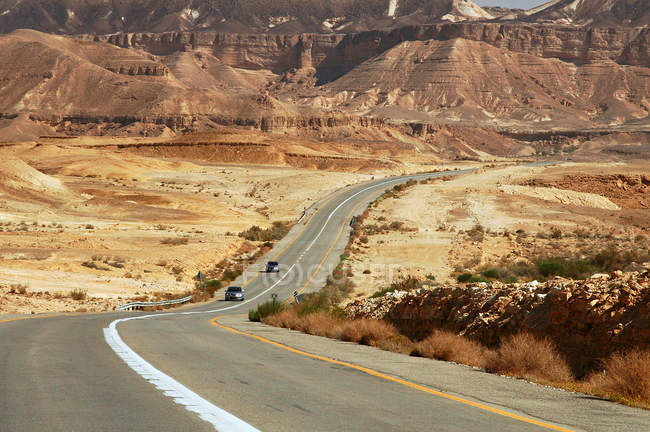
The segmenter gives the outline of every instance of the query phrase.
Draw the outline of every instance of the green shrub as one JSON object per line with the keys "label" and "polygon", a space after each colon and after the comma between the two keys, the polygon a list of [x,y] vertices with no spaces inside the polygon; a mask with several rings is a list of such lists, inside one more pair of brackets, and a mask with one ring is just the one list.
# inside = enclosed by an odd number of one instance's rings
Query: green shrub
{"label": "green shrub", "polygon": [[482,275],[487,278],[498,279],[500,278],[500,273],[498,269],[496,268],[490,268],[482,272]]}
{"label": "green shrub", "polygon": [[471,279],[473,275],[470,273],[463,273],[457,276],[457,281],[461,283],[467,282]]}
{"label": "green shrub", "polygon": [[481,276],[476,275],[472,275],[470,279],[469,280],[470,283],[487,282],[489,282],[489,280]]}
{"label": "green shrub", "polygon": [[567,270],[567,266],[564,262],[557,260],[550,259],[541,260],[538,264],[538,270],[544,277],[548,277],[554,275],[558,275],[565,274]]}
{"label": "green shrub", "polygon": [[251,309],[249,312],[249,321],[259,322],[265,317],[279,313],[285,310],[286,308],[285,304],[277,301],[268,301],[261,304],[255,309]]}
{"label": "green shrub", "polygon": [[276,222],[272,222],[272,226],[266,229],[263,229],[258,226],[253,226],[247,230],[243,231],[237,235],[250,241],[273,242],[272,241],[280,240],[290,231],[290,223],[284,222]]}
{"label": "green shrub", "polygon": [[339,309],[337,305],[347,297],[352,291],[354,286],[353,282],[344,275],[342,267],[338,266],[334,273],[339,276],[336,278],[328,277],[325,287],[316,292],[303,295],[302,301],[297,306],[297,312],[299,316],[303,316],[319,312],[332,315],[345,315]]}
{"label": "green shrub", "polygon": [[242,270],[238,268],[234,269],[228,269],[223,272],[221,279],[223,281],[233,281],[242,274]]}
{"label": "green shrub", "polygon": [[205,283],[206,287],[214,289],[215,291],[220,289],[221,287],[221,281],[219,280],[214,279],[209,281],[208,281]]}
{"label": "green shrub", "polygon": [[213,297],[215,292],[220,289],[222,285],[220,280],[212,280],[205,282],[204,291],[211,297]]}
{"label": "green shrub", "polygon": [[330,307],[332,303],[327,293],[322,290],[317,292],[304,295],[301,302],[298,304],[297,309],[298,316],[303,316],[318,313],[329,313]]}
{"label": "green shrub", "polygon": [[538,261],[537,266],[539,273],[546,278],[554,276],[561,276],[576,279],[584,279],[591,274],[596,272],[600,269],[605,269],[600,266],[594,266],[590,260],[571,260],[563,258],[547,258]]}

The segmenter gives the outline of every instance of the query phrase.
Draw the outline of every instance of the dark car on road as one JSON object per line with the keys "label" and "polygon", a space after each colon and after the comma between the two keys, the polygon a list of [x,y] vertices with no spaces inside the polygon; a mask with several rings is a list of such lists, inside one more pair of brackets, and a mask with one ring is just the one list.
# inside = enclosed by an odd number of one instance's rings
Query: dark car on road
{"label": "dark car on road", "polygon": [[280,270],[279,263],[275,261],[269,261],[266,266],[266,271],[267,273],[274,272],[279,272]]}
{"label": "dark car on road", "polygon": [[231,286],[226,290],[225,295],[225,300],[227,301],[232,300],[236,300],[243,301],[244,299],[244,291],[242,287],[236,286]]}

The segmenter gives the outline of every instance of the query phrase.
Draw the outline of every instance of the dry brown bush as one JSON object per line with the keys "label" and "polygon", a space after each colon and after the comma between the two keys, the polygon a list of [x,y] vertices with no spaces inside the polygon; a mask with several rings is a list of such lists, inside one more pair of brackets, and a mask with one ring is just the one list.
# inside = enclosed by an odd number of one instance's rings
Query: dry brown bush
{"label": "dry brown bush", "polygon": [[318,312],[300,317],[299,330],[312,335],[322,336],[330,338],[339,339],[342,333],[342,330],[340,321],[322,312]]}
{"label": "dry brown bush", "polygon": [[409,355],[414,351],[414,344],[409,338],[405,336],[400,334],[391,335],[384,339],[377,341],[373,342],[372,345],[383,350],[404,354]]}
{"label": "dry brown bush", "polygon": [[161,240],[161,244],[176,246],[179,245],[184,245],[188,244],[189,240],[187,237],[169,237],[171,238],[166,238]]}
{"label": "dry brown bush", "polygon": [[285,311],[262,318],[262,322],[268,325],[279,327],[292,329],[298,317],[293,310],[285,310]]}
{"label": "dry brown bush", "polygon": [[200,291],[195,291],[192,295],[192,299],[189,301],[192,303],[197,303],[207,301],[211,299],[212,298],[210,294],[206,292]]}
{"label": "dry brown bush", "polygon": [[357,320],[344,322],[342,326],[341,340],[355,342],[365,345],[372,345],[377,343],[394,335],[398,335],[399,333],[393,325],[384,321],[369,319],[359,319]]}
{"label": "dry brown bush", "polygon": [[10,285],[9,293],[14,294],[20,294],[24,295],[27,293],[28,287],[27,285],[23,284],[14,284]]}
{"label": "dry brown bush", "polygon": [[560,355],[555,346],[549,339],[539,339],[527,333],[521,333],[505,339],[497,350],[488,352],[485,369],[489,372],[496,373],[548,383],[565,383],[573,380],[573,376],[565,359]]}
{"label": "dry brown bush", "polygon": [[586,381],[587,391],[593,393],[605,396],[611,399],[626,402],[637,402],[634,404],[650,408],[650,350],[637,349],[623,353],[616,353],[603,362],[605,372],[600,372],[593,375]]}
{"label": "dry brown bush", "polygon": [[480,344],[464,337],[450,332],[440,331],[436,331],[425,339],[417,343],[415,347],[415,353],[421,356],[446,361],[452,361],[463,364],[473,366],[484,368],[486,365],[486,357],[488,350]]}
{"label": "dry brown bush", "polygon": [[69,292],[69,297],[74,300],[78,301],[85,300],[87,297],[87,291],[79,288],[78,288]]}
{"label": "dry brown bush", "polygon": [[358,343],[377,347],[381,349],[408,354],[412,352],[413,344],[408,338],[398,333],[395,327],[383,321],[368,319],[364,319],[349,321],[342,321],[338,318],[323,312],[316,312],[300,316],[295,309],[289,309],[269,316],[261,320],[266,324],[278,327],[288,328],[309,334]]}

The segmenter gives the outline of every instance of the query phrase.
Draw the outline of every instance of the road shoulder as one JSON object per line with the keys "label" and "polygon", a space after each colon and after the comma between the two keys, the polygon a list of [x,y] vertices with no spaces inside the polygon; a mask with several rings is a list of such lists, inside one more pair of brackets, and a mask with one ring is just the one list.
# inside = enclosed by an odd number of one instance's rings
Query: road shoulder
{"label": "road shoulder", "polygon": [[367,368],[403,380],[454,396],[485,404],[495,408],[569,427],[574,430],[605,431],[646,431],[650,422],[650,412],[620,405],[582,394],[570,392],[521,380],[485,373],[477,369],[452,363],[402,355],[352,343],[325,338],[251,322],[244,315],[221,317],[219,323],[237,330],[259,336],[294,349]]}

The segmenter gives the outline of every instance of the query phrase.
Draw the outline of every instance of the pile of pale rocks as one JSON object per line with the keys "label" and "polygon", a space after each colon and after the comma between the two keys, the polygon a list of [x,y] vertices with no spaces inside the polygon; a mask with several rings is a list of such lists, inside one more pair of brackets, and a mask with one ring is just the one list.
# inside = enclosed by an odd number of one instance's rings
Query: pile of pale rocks
{"label": "pile of pale rocks", "polygon": [[435,329],[448,330],[478,341],[488,346],[496,346],[504,336],[524,332],[552,339],[576,370],[587,369],[613,352],[639,348],[650,349],[650,272],[644,270],[633,272],[615,271],[609,274],[596,274],[586,280],[571,280],[558,277],[550,281],[506,284],[500,282],[446,285],[427,287],[408,292],[402,291],[388,293],[382,297],[356,300],[345,307],[349,318],[371,318],[385,320],[393,324],[404,334],[416,340],[426,337]]}

